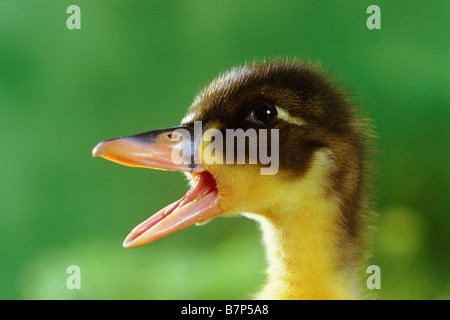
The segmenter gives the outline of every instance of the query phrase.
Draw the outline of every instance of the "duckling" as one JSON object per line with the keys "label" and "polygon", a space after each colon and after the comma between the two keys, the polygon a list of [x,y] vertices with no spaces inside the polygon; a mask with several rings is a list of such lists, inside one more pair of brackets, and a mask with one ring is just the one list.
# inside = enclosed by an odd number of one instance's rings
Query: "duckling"
{"label": "duckling", "polygon": [[[367,221],[370,216],[366,193],[366,147],[369,136],[367,127],[357,114],[348,94],[316,64],[302,62],[296,59],[256,62],[233,68],[219,76],[203,88],[194,100],[180,126],[102,141],[93,149],[93,154],[126,166],[182,171],[190,178],[191,188],[181,199],[166,207],[133,229],[124,242],[124,247],[137,247],[151,242],[194,224],[202,224],[218,216],[232,216],[242,214],[257,221],[261,226],[267,261],[267,281],[255,298],[260,299],[361,299],[366,297],[362,279],[362,268],[365,260]],[[212,139],[205,136],[211,129],[224,133],[223,145],[227,139],[225,132],[231,129],[254,130],[260,136],[263,128],[267,133],[268,151],[274,142],[278,145],[278,169],[275,174],[261,174],[260,169],[265,166],[261,161],[251,165],[247,154],[244,162],[199,161]],[[231,149],[217,148],[213,154],[215,159],[226,158]],[[173,154],[182,154],[191,161],[173,162]],[[273,140],[274,132],[278,132],[279,140]],[[247,140],[244,147],[249,148],[251,144]]]}

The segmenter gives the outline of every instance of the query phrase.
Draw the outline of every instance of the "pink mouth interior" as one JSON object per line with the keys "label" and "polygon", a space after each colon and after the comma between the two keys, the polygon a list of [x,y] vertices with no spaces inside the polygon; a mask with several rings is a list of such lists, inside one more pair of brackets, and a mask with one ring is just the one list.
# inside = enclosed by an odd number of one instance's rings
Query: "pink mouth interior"
{"label": "pink mouth interior", "polygon": [[[207,170],[195,175],[193,184],[189,191],[179,200],[169,205],[155,214],[135,228],[130,235],[131,237],[127,238],[126,242],[130,243],[157,225],[169,216],[175,211],[179,211],[189,204],[193,207],[183,211],[198,212],[202,212],[211,205],[211,202],[217,201],[218,193],[216,183],[212,175]],[[193,223],[202,222],[201,214],[199,214]],[[181,225],[186,217],[180,217],[180,223]],[[188,218],[192,218],[191,214]]]}

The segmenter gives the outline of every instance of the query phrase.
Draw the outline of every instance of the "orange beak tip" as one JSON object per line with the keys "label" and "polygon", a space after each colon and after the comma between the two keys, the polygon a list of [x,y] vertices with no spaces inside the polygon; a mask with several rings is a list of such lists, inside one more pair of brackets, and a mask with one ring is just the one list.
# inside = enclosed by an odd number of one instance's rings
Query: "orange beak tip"
{"label": "orange beak tip", "polygon": [[94,147],[92,151],[92,155],[93,157],[97,157],[103,155],[104,153],[104,151],[103,142],[98,143],[95,147]]}
{"label": "orange beak tip", "polygon": [[123,245],[122,243],[123,247],[128,249],[129,248],[134,248],[138,246],[139,245],[135,245],[135,243],[133,246],[133,242],[130,242],[126,239],[128,238],[126,238],[123,243]]}

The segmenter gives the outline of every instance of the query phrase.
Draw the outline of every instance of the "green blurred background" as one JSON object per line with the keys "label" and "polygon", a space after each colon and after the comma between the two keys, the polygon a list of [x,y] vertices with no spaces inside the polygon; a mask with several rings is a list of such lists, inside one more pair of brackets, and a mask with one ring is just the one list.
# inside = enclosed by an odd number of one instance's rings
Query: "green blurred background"
{"label": "green blurred background", "polygon": [[[449,1],[280,1],[173,1],[1,0],[0,5],[0,122],[1,147],[0,236],[0,299],[229,299],[250,297],[263,284],[265,264],[258,225],[245,218],[219,218],[202,227],[191,227],[139,249],[122,249],[122,240],[135,225],[184,194],[188,187],[181,173],[126,168],[91,156],[91,150],[99,140],[178,124],[199,89],[219,73],[233,66],[255,59],[290,56],[318,60],[351,88],[373,122],[379,137],[378,141],[375,207],[379,213],[372,263],[381,266],[381,288],[377,293],[379,299],[450,299],[450,173],[449,166],[450,74]],[[381,30],[368,30],[366,8],[373,3],[381,7]],[[81,30],[68,30],[66,9],[71,3],[81,7]],[[68,290],[66,268],[73,263],[81,268],[81,290]]]}

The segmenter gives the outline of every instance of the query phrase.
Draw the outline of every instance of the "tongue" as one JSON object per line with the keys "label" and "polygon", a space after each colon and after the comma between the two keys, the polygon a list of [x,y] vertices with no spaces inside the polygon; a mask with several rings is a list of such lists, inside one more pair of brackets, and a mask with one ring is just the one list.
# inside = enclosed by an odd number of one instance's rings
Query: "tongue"
{"label": "tongue", "polygon": [[179,200],[164,208],[134,228],[126,238],[122,246],[127,248],[140,246],[151,242],[196,223],[200,223],[212,218],[222,212],[222,210],[219,205],[219,198],[214,178],[207,172],[201,172],[195,176],[193,185],[189,191]]}

